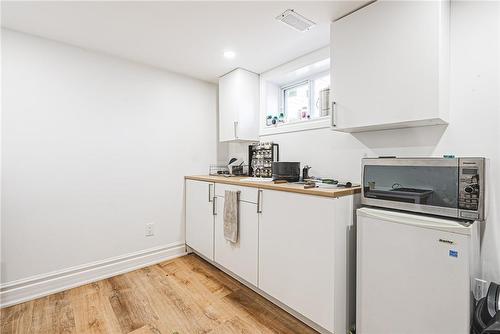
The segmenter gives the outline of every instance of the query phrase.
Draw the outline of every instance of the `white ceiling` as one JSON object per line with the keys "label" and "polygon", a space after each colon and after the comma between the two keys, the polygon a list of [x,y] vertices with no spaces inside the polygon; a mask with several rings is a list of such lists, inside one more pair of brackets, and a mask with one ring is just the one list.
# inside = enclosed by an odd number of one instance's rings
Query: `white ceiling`
{"label": "white ceiling", "polygon": [[[339,1],[319,2],[313,1],[291,2],[272,1],[234,2],[214,2],[210,1],[196,2],[151,2],[147,1],[74,2],[70,1],[30,2],[2,1],[1,8],[2,26],[11,29],[52,39],[151,65],[204,80],[216,82],[218,77],[237,67],[241,67],[259,73],[263,72],[300,56],[329,44],[329,22],[363,5],[368,1]],[[301,33],[274,19],[289,7],[317,23],[314,29]],[[235,51],[237,55],[233,60],[224,59],[223,51],[227,49]]]}

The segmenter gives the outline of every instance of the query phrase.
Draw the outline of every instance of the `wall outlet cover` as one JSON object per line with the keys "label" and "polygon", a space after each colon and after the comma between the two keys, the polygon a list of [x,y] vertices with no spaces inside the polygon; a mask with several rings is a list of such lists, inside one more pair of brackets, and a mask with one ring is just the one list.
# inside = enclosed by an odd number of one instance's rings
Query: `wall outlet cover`
{"label": "wall outlet cover", "polygon": [[154,223],[148,223],[147,225],[146,223],[145,230],[145,236],[149,237],[150,236],[154,236]]}

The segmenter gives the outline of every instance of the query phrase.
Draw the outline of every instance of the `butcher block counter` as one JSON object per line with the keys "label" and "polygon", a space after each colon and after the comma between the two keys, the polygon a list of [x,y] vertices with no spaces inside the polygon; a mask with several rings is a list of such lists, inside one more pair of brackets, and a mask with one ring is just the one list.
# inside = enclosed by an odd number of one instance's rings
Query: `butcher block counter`
{"label": "butcher block counter", "polygon": [[336,198],[355,194],[361,192],[361,187],[341,188],[314,188],[304,189],[303,184],[285,183],[280,183],[276,184],[272,182],[252,181],[244,180],[249,178],[248,176],[236,177],[213,176],[205,175],[198,176],[185,176],[185,179],[192,180],[210,182],[233,185],[256,188],[263,189],[280,191],[304,194],[318,196]]}

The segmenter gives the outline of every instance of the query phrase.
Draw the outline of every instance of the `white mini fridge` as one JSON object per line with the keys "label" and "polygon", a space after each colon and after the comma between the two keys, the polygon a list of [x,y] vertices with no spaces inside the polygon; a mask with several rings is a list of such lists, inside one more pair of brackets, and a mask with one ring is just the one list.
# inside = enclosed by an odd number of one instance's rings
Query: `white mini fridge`
{"label": "white mini fridge", "polygon": [[460,221],[365,207],[357,210],[356,334],[469,334],[471,314],[473,309],[472,280],[478,276],[479,242],[479,223],[465,223]]}

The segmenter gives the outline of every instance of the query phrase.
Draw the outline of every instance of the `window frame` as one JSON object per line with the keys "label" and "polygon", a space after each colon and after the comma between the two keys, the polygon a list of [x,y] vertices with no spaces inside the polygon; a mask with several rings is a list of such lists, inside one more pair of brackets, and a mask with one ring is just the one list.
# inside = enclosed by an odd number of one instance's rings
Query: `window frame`
{"label": "window frame", "polygon": [[[309,90],[309,96],[308,103],[309,113],[310,115],[312,103],[311,102],[311,93],[312,83],[310,79],[304,79],[306,80],[295,81],[297,82],[287,84],[287,85],[280,87],[280,93],[281,99],[279,109],[279,111],[283,113],[286,119],[288,119],[286,98],[285,97],[286,91],[293,88],[307,85]],[[307,120],[299,119],[301,120],[289,121],[288,121],[282,124],[284,124],[295,123],[305,121],[309,121]]]}
{"label": "window frame", "polygon": [[[260,76],[260,100],[259,135],[262,137],[285,133],[297,132],[328,128],[331,128],[331,114],[323,117],[301,121],[284,123],[279,123],[271,125],[268,116],[278,116],[281,111],[281,95],[280,87],[284,86],[288,83],[298,82],[313,76],[324,73],[327,76],[329,72],[331,77],[332,66],[330,47],[327,46],[302,56],[263,73]],[[334,96],[331,91],[330,96],[330,101],[333,101]],[[302,69],[311,73],[298,73]],[[330,82],[331,88],[334,82]]]}
{"label": "window frame", "polygon": [[[330,70],[314,73],[316,74],[286,84],[280,87],[280,96],[279,113],[282,112],[287,120],[288,116],[286,112],[286,106],[285,91],[292,88],[308,84],[309,92],[309,101],[308,105],[310,118],[308,119],[304,119],[289,121],[283,123],[278,125],[271,125],[265,127],[272,128],[278,126],[285,126],[288,124],[294,124],[305,123],[317,120],[329,119],[331,115],[324,116],[312,117],[312,111],[316,109],[315,102],[316,98],[315,94],[315,81],[320,78],[324,76],[330,76]],[[330,83],[330,90],[331,88],[331,81]]]}

